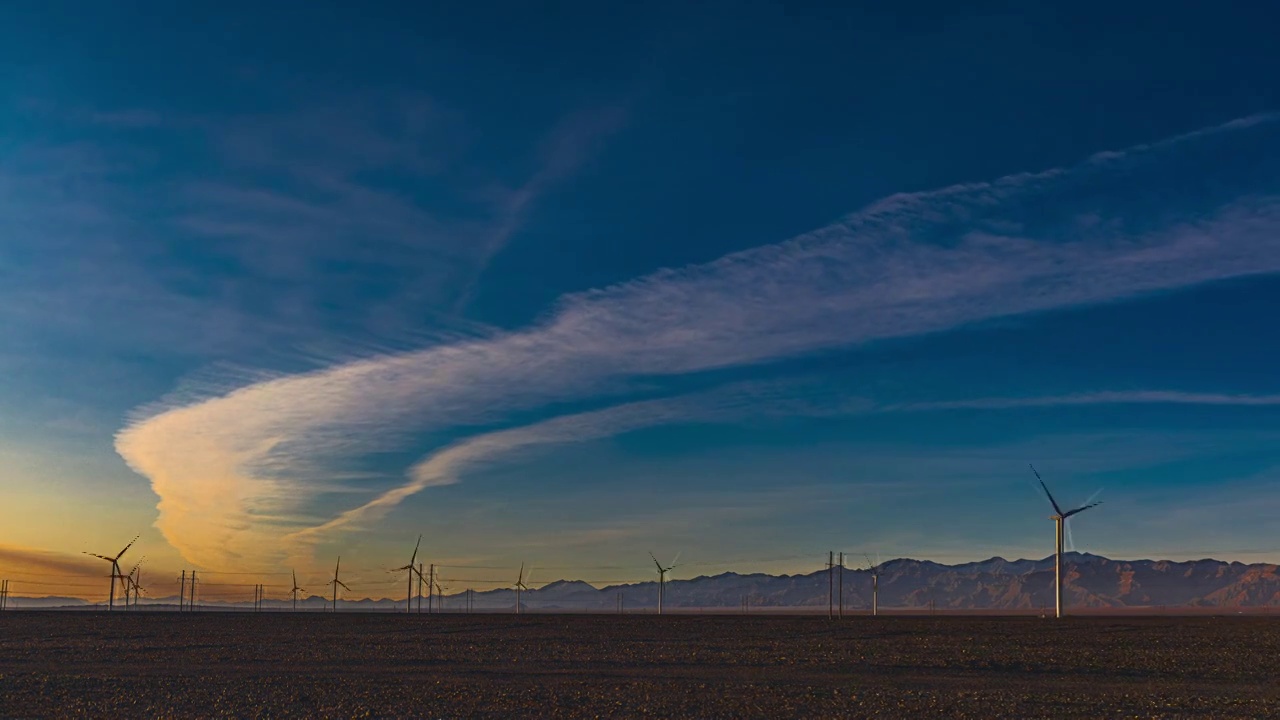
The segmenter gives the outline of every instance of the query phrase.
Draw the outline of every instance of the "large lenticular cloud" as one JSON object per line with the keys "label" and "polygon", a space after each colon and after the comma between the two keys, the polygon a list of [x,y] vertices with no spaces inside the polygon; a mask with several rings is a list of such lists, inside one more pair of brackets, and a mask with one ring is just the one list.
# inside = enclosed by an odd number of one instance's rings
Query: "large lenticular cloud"
{"label": "large lenticular cloud", "polygon": [[[242,567],[278,560],[282,536],[309,537],[346,524],[340,518],[314,516],[310,501],[323,489],[326,464],[378,450],[401,449],[421,432],[505,421],[517,412],[599,395],[631,376],[685,373],[772,361],[879,339],[941,331],[983,319],[1102,302],[1240,276],[1280,271],[1280,159],[1276,117],[1261,116],[1122,152],[1100,154],[1077,166],[887,199],[838,223],[784,243],[737,253],[704,265],[658,272],[624,284],[564,297],[543,322],[520,330],[250,384],[213,397],[191,399],[142,414],[117,435],[117,451],[160,495],[158,529],[188,560],[208,568]],[[352,508],[372,503],[382,512],[423,487],[456,480],[457,462],[433,463],[428,456],[401,487],[385,488]],[[462,440],[469,463],[488,446],[498,451],[530,440],[510,429],[496,439]],[[624,428],[671,421],[666,411],[618,425]]]}

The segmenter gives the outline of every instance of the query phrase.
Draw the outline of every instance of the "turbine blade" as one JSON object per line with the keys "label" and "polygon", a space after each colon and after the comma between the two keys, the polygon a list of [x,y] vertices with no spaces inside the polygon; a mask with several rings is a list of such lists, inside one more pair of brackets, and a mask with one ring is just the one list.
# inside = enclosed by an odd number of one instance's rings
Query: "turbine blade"
{"label": "turbine blade", "polygon": [[1063,514],[1064,519],[1082,512],[1086,510],[1104,504],[1101,502],[1095,502],[1075,509]]}
{"label": "turbine blade", "polygon": [[415,548],[413,552],[409,566],[412,566],[416,561],[416,556],[419,550],[420,545],[422,537],[422,535],[419,535]]}
{"label": "turbine blade", "polygon": [[682,554],[682,550],[677,552],[672,561],[670,566],[671,568],[675,567]]}
{"label": "turbine blade", "polygon": [[650,555],[658,569],[660,573],[665,572],[660,563],[656,559],[656,558],[651,551]]}
{"label": "turbine blade", "polygon": [[138,535],[123,548],[120,552],[115,558],[116,561],[125,554],[130,548],[141,537]]}
{"label": "turbine blade", "polygon": [[1040,475],[1035,469],[1033,465],[1030,465],[1032,472],[1034,473],[1042,488],[1052,505],[1058,515],[1063,516],[1063,512],[1058,505]]}
{"label": "turbine blade", "polygon": [[1075,548],[1073,536],[1070,523],[1068,519],[1065,516],[1063,520],[1067,549],[1070,552],[1074,552]]}
{"label": "turbine blade", "polygon": [[106,556],[93,553],[84,552],[83,554],[89,555],[93,557],[99,558],[109,562],[115,562],[115,559]]}

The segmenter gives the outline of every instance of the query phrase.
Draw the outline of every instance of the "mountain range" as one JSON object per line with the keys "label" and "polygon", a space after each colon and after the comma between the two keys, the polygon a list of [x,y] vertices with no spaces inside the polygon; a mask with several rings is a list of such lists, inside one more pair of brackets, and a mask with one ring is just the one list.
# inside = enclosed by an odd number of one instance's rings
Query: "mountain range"
{"label": "mountain range", "polygon": [[[1092,554],[1068,553],[1064,556],[1065,598],[1069,607],[1097,609],[1190,608],[1242,608],[1280,605],[1280,572],[1275,564],[1248,564],[1207,559],[1194,561],[1113,560]],[[1053,556],[1040,560],[1007,560],[997,557],[982,561],[953,565],[910,559],[892,560],[879,565],[879,606],[885,610],[1030,611],[1053,606]],[[664,607],[672,609],[740,609],[745,601],[749,608],[826,608],[832,580],[825,569],[813,573],[788,575],[726,573],[667,581]],[[626,610],[647,610],[656,607],[657,581],[598,588],[582,581],[559,580],[522,593],[522,605],[529,610],[564,611],[614,611],[621,602]],[[843,598],[846,609],[861,610],[871,607],[872,576],[868,570],[847,568],[843,573]],[[478,611],[512,610],[516,601],[513,589],[474,591],[471,606]],[[94,607],[82,600],[68,598],[10,598],[10,608]],[[390,610],[403,607],[404,599],[339,600],[339,610]],[[432,599],[446,611],[459,611],[466,605],[465,592]],[[199,602],[203,610],[251,608],[250,602]],[[320,610],[329,607],[329,599],[313,596],[299,600],[299,609]],[[141,605],[155,609],[176,607],[176,597],[143,599]],[[291,608],[289,600],[265,600],[266,609]]]}

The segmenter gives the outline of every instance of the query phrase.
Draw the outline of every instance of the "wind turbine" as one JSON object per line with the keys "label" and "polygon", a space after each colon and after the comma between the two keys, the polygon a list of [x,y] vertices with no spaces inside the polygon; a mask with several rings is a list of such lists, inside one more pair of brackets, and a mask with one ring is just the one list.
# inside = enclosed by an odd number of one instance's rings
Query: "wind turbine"
{"label": "wind turbine", "polygon": [[420,534],[411,557],[410,563],[405,566],[389,571],[391,572],[408,571],[408,586],[406,600],[406,613],[412,612],[413,584],[413,578],[417,568],[415,567],[416,557],[422,537]]}
{"label": "wind turbine", "polygon": [[350,592],[350,588],[340,581],[339,576],[340,560],[340,556],[338,556],[336,565],[334,579],[329,584],[333,586],[333,612],[336,612],[336,606],[338,590],[339,586]]}
{"label": "wind turbine", "polygon": [[111,563],[111,580],[109,600],[109,610],[114,610],[115,585],[118,578],[123,581],[125,577],[121,572],[118,561],[139,538],[140,534],[131,541],[114,557],[85,552],[83,554],[88,555],[102,559]]}
{"label": "wind turbine", "polygon": [[146,556],[142,556],[126,577],[129,587],[126,591],[126,607],[129,607],[128,596],[131,590],[132,596],[132,606],[136,608],[140,594],[146,590],[140,585],[141,572],[140,567]]}
{"label": "wind turbine", "polygon": [[299,587],[296,580],[296,570],[292,571],[293,584],[291,591],[293,607],[292,605],[293,612],[297,610],[297,598],[299,592],[304,592],[304,589]]}
{"label": "wind turbine", "polygon": [[663,567],[653,554],[649,553],[655,564],[659,573],[658,601],[657,608],[657,613],[662,615],[665,592],[665,577],[668,572],[676,567],[676,562],[679,558],[679,552],[668,567]]}
{"label": "wind turbine", "polygon": [[437,595],[440,599],[439,600],[438,608],[441,613],[447,612],[445,605],[447,586],[442,586],[437,579],[435,586]]}
{"label": "wind turbine", "polygon": [[872,616],[878,616],[878,577],[880,566],[878,554],[877,562],[873,565],[869,556],[864,554],[866,558],[868,569],[872,577]]}
{"label": "wind turbine", "polygon": [[1063,596],[1062,563],[1064,529],[1067,519],[1074,515],[1101,504],[1101,502],[1093,502],[1069,511],[1064,512],[1056,502],[1034,466],[1030,466],[1045,493],[1054,509],[1055,513],[1050,519],[1054,520],[1056,529],[1055,582],[1056,618],[1062,618],[1064,614]]}
{"label": "wind turbine", "polygon": [[520,568],[518,579],[514,586],[516,591],[516,597],[515,612],[517,615],[521,614],[521,593],[528,588],[527,587],[524,582],[524,564],[522,561]]}

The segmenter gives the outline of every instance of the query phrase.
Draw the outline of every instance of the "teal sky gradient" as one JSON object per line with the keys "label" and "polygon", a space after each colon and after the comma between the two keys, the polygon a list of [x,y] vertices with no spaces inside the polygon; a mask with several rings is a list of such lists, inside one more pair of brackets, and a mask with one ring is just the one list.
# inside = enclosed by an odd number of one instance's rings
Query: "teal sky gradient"
{"label": "teal sky gradient", "polygon": [[1112,557],[1280,559],[1271,535],[1280,501],[1280,391],[1274,309],[1280,305],[1280,56],[1272,38],[1276,12],[1258,5],[1159,4],[1160,12],[1074,3],[900,11],[757,3],[646,6],[644,12],[584,4],[544,13],[510,3],[379,5],[359,11],[239,4],[92,8],[57,2],[3,10],[0,121],[0,473],[0,544],[16,554],[103,552],[137,534],[156,566],[267,573],[294,566],[321,575],[339,552],[357,576],[400,564],[420,532],[429,562],[499,568],[542,565],[548,575],[647,577],[647,552],[682,556],[697,569],[809,570],[831,549],[952,560],[1048,555],[1053,530],[1026,464],[1033,461],[1065,502],[1080,502],[1100,489],[1104,507],[1073,520],[1077,548]]}

